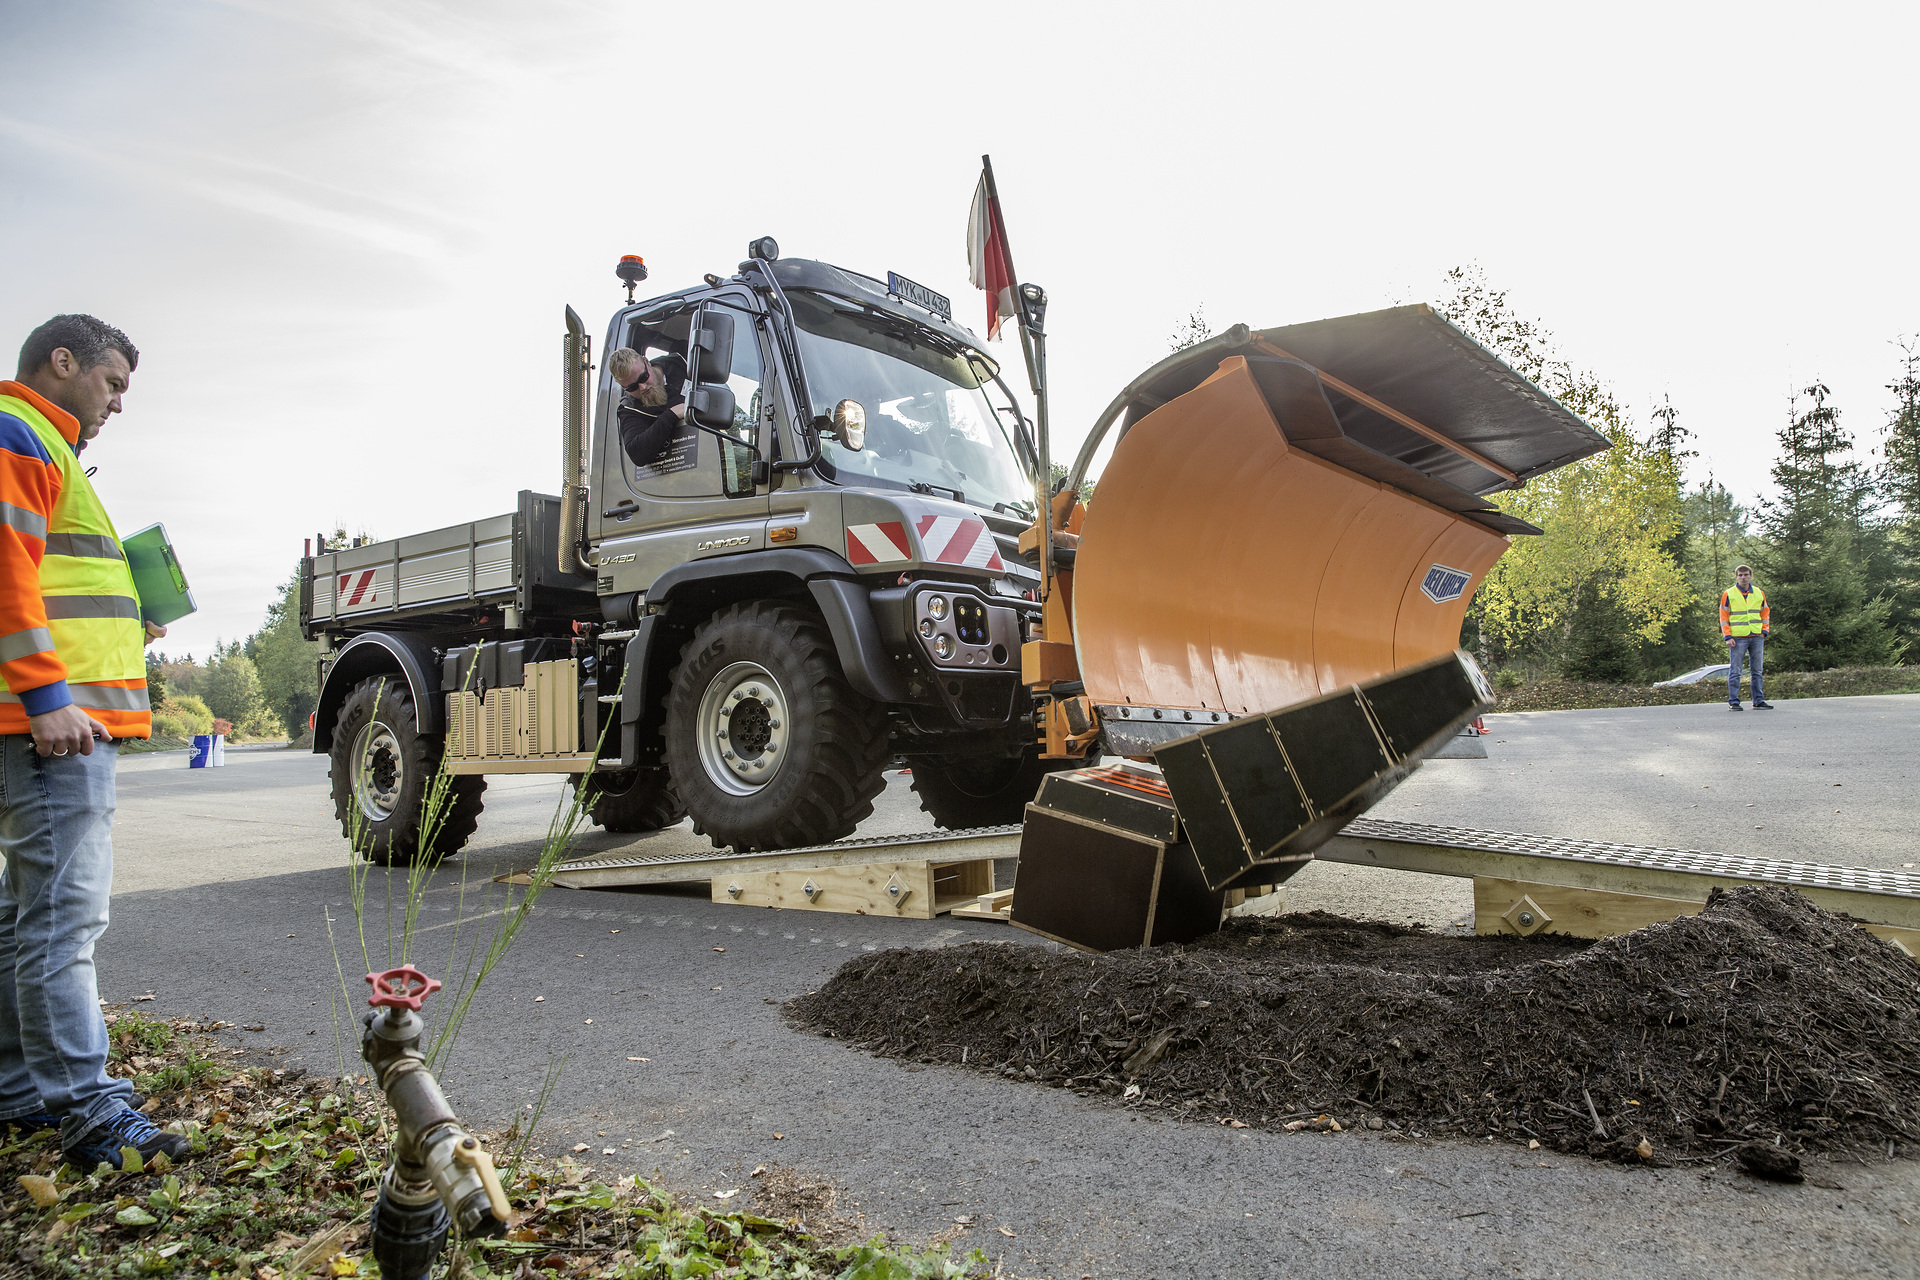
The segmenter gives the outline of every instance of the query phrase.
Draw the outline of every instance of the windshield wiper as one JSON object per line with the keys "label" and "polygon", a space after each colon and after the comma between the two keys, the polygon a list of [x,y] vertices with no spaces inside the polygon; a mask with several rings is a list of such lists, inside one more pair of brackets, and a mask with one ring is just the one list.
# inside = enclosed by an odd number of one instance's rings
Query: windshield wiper
{"label": "windshield wiper", "polygon": [[963,503],[967,501],[965,495],[961,489],[950,486],[938,485],[923,481],[914,481],[908,485],[910,491],[929,495],[939,492],[951,494],[955,500]]}

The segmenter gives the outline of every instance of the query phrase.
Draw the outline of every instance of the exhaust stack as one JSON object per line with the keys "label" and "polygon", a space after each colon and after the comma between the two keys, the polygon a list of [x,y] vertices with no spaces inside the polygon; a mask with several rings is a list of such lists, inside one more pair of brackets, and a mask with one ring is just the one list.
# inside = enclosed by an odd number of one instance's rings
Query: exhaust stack
{"label": "exhaust stack", "polygon": [[588,494],[586,467],[586,409],[588,398],[587,376],[591,368],[591,340],[575,310],[569,305],[565,311],[567,330],[563,343],[563,449],[558,567],[561,573],[595,577],[596,567],[585,555],[585,506]]}

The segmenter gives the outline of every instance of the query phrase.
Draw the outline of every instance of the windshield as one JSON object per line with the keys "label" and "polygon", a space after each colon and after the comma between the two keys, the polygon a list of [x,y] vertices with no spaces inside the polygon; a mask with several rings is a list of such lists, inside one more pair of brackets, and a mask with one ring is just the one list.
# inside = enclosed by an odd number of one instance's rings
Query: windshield
{"label": "windshield", "polygon": [[945,340],[902,319],[875,313],[828,296],[796,291],[788,295],[797,325],[796,335],[816,416],[832,417],[836,403],[846,398],[859,402],[867,415],[863,448],[851,450],[826,430],[821,446],[825,474],[843,483],[874,481],[902,487],[930,486],[933,491],[990,509],[999,504],[1032,507],[1032,490],[999,419],[982,389],[985,366]]}

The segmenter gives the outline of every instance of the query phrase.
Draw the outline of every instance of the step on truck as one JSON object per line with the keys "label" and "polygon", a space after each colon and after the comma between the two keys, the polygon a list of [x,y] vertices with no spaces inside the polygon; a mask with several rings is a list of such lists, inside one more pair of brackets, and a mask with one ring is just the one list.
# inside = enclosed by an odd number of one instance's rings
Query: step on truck
{"label": "step on truck", "polygon": [[[644,301],[631,300],[644,265],[623,259],[629,302],[612,315],[602,353],[625,346],[684,374],[685,422],[663,452],[640,466],[623,450],[616,415],[622,393],[572,308],[566,310],[560,495],[521,492],[514,510],[467,524],[322,552],[302,561],[301,623],[323,652],[314,749],[328,754],[336,817],[369,857],[389,863],[456,852],[477,827],[487,774],[559,772],[591,788],[591,819],[609,831],[643,832],[690,819],[715,845],[754,851],[844,838],[869,813],[889,764],[910,766],[922,806],[944,827],[1016,823],[1042,769],[1020,652],[1037,625],[1039,573],[1020,558],[1017,537],[1034,522],[1036,453],[1031,430],[978,338],[953,322],[945,299],[895,276],[886,283],[820,262],[784,259],[762,238],[734,276]],[[453,787],[445,819],[422,850],[422,800],[443,758]]]}
{"label": "step on truck", "polygon": [[[622,447],[618,387],[571,307],[566,313],[560,496],[522,492],[512,512],[411,537],[326,551],[302,561],[302,626],[323,648],[314,749],[329,754],[336,815],[369,857],[390,861],[450,854],[476,829],[486,774],[554,772],[591,788],[591,817],[608,831],[650,831],[690,817],[696,830],[741,852],[822,844],[847,836],[870,811],[888,764],[904,764],[936,825],[963,828],[1019,822],[1044,773],[1101,752],[1141,759],[1194,732],[1313,699],[1453,652],[1469,602],[1514,537],[1539,532],[1489,499],[1610,446],[1606,438],[1424,304],[1254,331],[1245,324],[1171,354],[1133,380],[1095,421],[1065,479],[1049,485],[1043,289],[1020,284],[1018,322],[1037,419],[1023,418],[993,359],[939,295],[892,273],[885,282],[820,262],[783,259],[764,237],[731,277],[635,303],[645,264],[621,260],[629,301],[611,317],[602,351],[626,347],[676,372],[687,409],[677,436],[639,465]],[[454,791],[445,822],[422,843],[422,798],[443,758]],[[1097,502],[1082,504],[1079,486],[1111,435]],[[1328,740],[1311,749],[1325,758],[1369,744]]]}

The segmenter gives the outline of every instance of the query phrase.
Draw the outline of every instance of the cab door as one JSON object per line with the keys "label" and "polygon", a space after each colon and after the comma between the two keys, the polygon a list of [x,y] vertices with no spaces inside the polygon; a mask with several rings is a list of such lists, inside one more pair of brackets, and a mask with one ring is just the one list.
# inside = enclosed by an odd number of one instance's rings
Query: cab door
{"label": "cab door", "polygon": [[666,354],[684,355],[686,338],[700,309],[722,308],[735,319],[734,347],[729,379],[736,406],[732,439],[685,424],[661,456],[648,466],[636,466],[621,447],[615,413],[621,392],[603,376],[598,495],[601,539],[596,553],[600,595],[645,591],[664,571],[691,560],[762,549],[770,504],[765,484],[755,484],[750,443],[771,439],[775,399],[765,384],[767,367],[755,299],[743,291],[727,291],[659,313],[643,313],[629,325],[625,343],[651,358]]}

